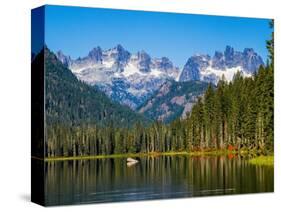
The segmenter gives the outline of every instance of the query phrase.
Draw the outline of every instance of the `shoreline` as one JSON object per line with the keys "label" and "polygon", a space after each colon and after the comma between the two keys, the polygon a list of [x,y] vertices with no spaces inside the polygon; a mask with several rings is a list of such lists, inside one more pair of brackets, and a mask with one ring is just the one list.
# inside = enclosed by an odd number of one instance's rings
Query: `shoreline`
{"label": "shoreline", "polygon": [[[250,154],[255,153],[248,150],[235,151],[223,150],[213,150],[211,151],[201,151],[185,152],[187,151],[179,152],[161,152],[141,153],[136,153],[120,154],[102,155],[82,156],[74,156],[66,157],[62,156],[58,157],[49,157],[41,158],[33,156],[31,158],[33,159],[42,160],[46,162],[53,161],[57,161],[78,160],[88,160],[97,159],[116,158],[137,157],[147,157],[168,156],[219,156],[233,154],[247,155]],[[257,158],[261,157],[261,156],[257,156],[252,159]],[[263,157],[274,157],[272,156],[262,156]]]}

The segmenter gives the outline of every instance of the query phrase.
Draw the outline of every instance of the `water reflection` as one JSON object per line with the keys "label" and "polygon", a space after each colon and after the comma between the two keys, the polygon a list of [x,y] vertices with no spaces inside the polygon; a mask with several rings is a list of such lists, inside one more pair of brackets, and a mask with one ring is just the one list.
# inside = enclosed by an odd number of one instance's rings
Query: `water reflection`
{"label": "water reflection", "polygon": [[45,189],[46,195],[45,199],[47,205],[88,203],[99,202],[124,201],[135,200],[168,198],[213,195],[246,193],[267,192],[273,191],[273,167],[267,167],[255,166],[248,163],[247,160],[240,157],[231,158],[225,157],[198,157],[176,156],[162,156],[158,157],[148,157],[138,158],[139,162],[131,166],[127,166],[126,158],[104,159],[45,162]]}

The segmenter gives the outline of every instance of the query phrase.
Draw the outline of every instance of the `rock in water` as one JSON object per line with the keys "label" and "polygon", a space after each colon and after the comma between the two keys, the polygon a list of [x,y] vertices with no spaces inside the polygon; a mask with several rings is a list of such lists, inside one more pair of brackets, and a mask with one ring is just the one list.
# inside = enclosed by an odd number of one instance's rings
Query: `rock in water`
{"label": "rock in water", "polygon": [[128,157],[130,158],[127,158],[127,163],[131,163],[132,162],[137,163],[139,161],[132,158]]}

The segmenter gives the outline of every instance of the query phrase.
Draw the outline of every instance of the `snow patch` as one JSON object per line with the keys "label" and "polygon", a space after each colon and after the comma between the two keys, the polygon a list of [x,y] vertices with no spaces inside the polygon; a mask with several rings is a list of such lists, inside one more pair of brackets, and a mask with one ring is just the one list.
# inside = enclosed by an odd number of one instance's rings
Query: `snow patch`
{"label": "snow patch", "polygon": [[111,68],[114,64],[114,60],[106,60],[102,62],[105,68]]}
{"label": "snow patch", "polygon": [[156,77],[158,77],[162,74],[164,74],[162,72],[156,69],[151,69],[151,72],[148,74],[152,75]]}
{"label": "snow patch", "polygon": [[206,79],[217,78],[216,81],[219,81],[220,78],[221,80],[224,75],[225,79],[225,80],[229,82],[232,81],[234,75],[238,72],[241,71],[244,77],[249,77],[252,75],[247,73],[243,72],[243,68],[240,66],[235,67],[231,68],[226,68],[225,70],[221,70],[213,68],[210,66],[200,72],[200,80],[205,81]]}
{"label": "snow patch", "polygon": [[125,70],[121,73],[126,77],[128,77],[135,74],[144,75],[145,75],[144,73],[140,72],[138,68],[134,64],[130,63],[128,63],[124,69]]}

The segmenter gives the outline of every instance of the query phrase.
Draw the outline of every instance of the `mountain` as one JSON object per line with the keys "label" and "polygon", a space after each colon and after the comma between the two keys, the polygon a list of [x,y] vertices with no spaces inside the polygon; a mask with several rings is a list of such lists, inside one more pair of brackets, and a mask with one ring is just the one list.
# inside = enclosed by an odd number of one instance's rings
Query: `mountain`
{"label": "mountain", "polygon": [[123,105],[126,105],[135,110],[143,105],[165,82],[173,80],[182,82],[189,81],[196,81],[209,82],[213,84],[217,84],[218,80],[224,76],[227,81],[231,81],[236,71],[241,71],[243,76],[252,76],[257,70],[260,65],[264,65],[262,58],[251,48],[245,48],[243,52],[235,51],[235,49],[227,45],[224,52],[216,51],[213,57],[201,54],[190,57],[181,72],[167,57],[157,58],[153,58],[143,50],[133,54],[120,45],[115,47],[110,49],[104,50],[100,47],[96,47],[89,51],[88,55],[82,58],[72,59],[68,56],[64,55],[61,50],[56,53],[57,57],[65,66],[69,68],[76,77],[87,84],[96,86],[99,90],[103,91],[110,99]]}
{"label": "mountain", "polygon": [[66,56],[60,51],[56,54],[59,60],[65,65],[82,81],[90,85],[95,85],[107,94],[111,99],[134,109],[141,105],[145,101],[168,79],[176,79],[180,72],[167,57],[157,58],[152,58],[149,54],[144,51],[140,51],[135,54],[133,54],[126,50],[121,45],[117,45],[116,47],[106,50],[101,49],[100,47],[96,47],[91,50],[87,56],[73,60],[68,56]]}
{"label": "mountain", "polygon": [[188,112],[190,112],[193,105],[197,100],[198,96],[202,95],[207,88],[209,83],[198,81],[179,82],[173,81],[166,81],[153,96],[148,99],[143,105],[138,108],[138,112],[152,119],[160,121],[166,123],[168,123],[179,117],[184,118]]}
{"label": "mountain", "polygon": [[258,69],[261,65],[265,65],[262,59],[252,48],[245,48],[243,52],[235,51],[233,47],[227,46],[224,52],[216,51],[213,57],[206,55],[195,55],[189,58],[183,69],[179,78],[179,81],[185,81],[198,80],[208,82],[215,84],[221,79],[223,75],[227,81],[231,81],[234,75],[237,71],[241,72],[243,76],[252,76]]}
{"label": "mountain", "polygon": [[150,122],[149,120],[131,110],[129,107],[121,105],[110,100],[105,94],[95,87],[87,84],[77,79],[75,75],[47,48],[44,48],[34,59],[32,63],[32,68],[37,69],[39,68],[40,64],[45,64],[45,107],[47,124],[51,125],[55,124],[72,125],[77,126],[86,124],[104,126],[111,126],[111,124],[121,127],[127,127],[131,126],[135,123],[141,123],[146,124]]}

